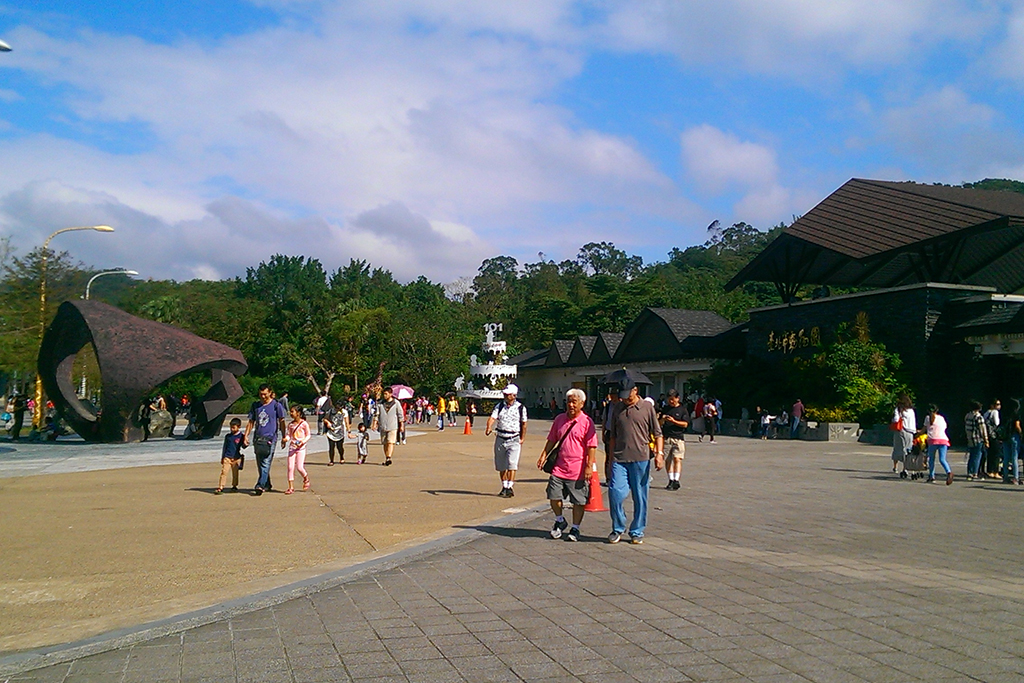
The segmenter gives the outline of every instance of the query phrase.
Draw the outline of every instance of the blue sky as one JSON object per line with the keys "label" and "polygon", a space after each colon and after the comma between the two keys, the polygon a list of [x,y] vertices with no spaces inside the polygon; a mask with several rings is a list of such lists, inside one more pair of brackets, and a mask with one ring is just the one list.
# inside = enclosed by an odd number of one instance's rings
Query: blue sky
{"label": "blue sky", "polygon": [[363,257],[407,280],[422,274],[442,283],[473,275],[482,258],[508,253],[524,261],[570,258],[587,241],[609,240],[649,261],[663,259],[671,247],[701,243],[710,221],[746,221],[764,229],[803,213],[850,177],[956,183],[990,177],[1024,178],[1024,3],[941,0],[778,0],[772,3],[750,0],[524,0],[514,3],[479,0],[306,1],[0,2],[0,37],[15,48],[0,58],[0,230],[21,253],[66,225],[110,223],[116,234],[65,234],[60,245],[94,266],[125,266],[155,278],[230,277],[276,252],[317,256],[329,269]]}

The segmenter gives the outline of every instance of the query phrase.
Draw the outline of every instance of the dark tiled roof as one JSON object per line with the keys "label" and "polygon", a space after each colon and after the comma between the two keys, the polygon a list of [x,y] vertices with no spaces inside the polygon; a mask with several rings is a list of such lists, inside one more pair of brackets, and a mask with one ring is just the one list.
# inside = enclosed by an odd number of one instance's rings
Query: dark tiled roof
{"label": "dark tiled roof", "polygon": [[731,322],[716,313],[708,311],[660,308],[650,308],[651,313],[664,320],[678,341],[682,341],[688,337],[711,337],[727,330],[733,326]]}
{"label": "dark tiled roof", "polygon": [[600,332],[599,336],[610,356],[614,357],[619,345],[624,337],[624,333],[606,332]]}
{"label": "dark tiled roof", "polygon": [[936,186],[905,182],[854,179],[848,181],[790,226],[726,285],[727,290],[753,280],[788,283],[851,286],[887,287],[930,281],[991,286],[1007,293],[1024,286],[1024,195],[1019,193]]}
{"label": "dark tiled roof", "polygon": [[579,365],[586,364],[589,360],[597,340],[597,336],[579,336],[574,343],[574,345],[569,357],[568,362],[573,365]]}
{"label": "dark tiled roof", "polygon": [[559,356],[563,362],[567,361],[575,343],[575,340],[554,340],[553,344]]}
{"label": "dark tiled roof", "polygon": [[957,325],[956,328],[987,328],[1005,325],[1009,323],[1019,316],[1024,305],[1024,303],[1018,302],[1009,302],[1003,305],[995,306],[988,311],[971,319]]}
{"label": "dark tiled roof", "polygon": [[567,363],[575,343],[575,340],[561,340],[555,339],[549,349],[545,365],[550,366],[559,366]]}
{"label": "dark tiled roof", "polygon": [[549,351],[548,347],[543,349],[535,349],[521,353],[507,359],[506,363],[510,365],[524,366],[539,365],[543,365]]}
{"label": "dark tiled roof", "polygon": [[[1024,215],[1024,194],[1014,197],[1012,193],[935,187],[918,184],[852,179],[826,198],[784,231],[809,242],[854,258],[863,258],[991,221],[1008,214],[996,210],[1013,208],[1013,215]],[[1013,199],[1019,196],[1020,211],[1011,206],[1017,202],[1007,202],[1001,195],[1008,195]],[[953,197],[970,202],[954,201]]]}
{"label": "dark tiled roof", "polygon": [[588,359],[597,341],[597,336],[579,336],[577,342],[583,350]]}

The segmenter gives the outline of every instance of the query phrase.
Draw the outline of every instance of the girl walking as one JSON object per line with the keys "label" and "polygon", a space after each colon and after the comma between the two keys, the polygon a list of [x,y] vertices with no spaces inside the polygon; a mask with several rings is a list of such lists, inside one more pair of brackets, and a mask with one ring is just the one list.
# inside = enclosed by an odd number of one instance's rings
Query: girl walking
{"label": "girl walking", "polygon": [[946,431],[947,423],[944,417],[939,413],[936,404],[931,404],[928,409],[930,414],[924,420],[924,428],[927,433],[927,448],[929,472],[928,483],[933,483],[935,479],[935,460],[937,455],[940,463],[946,474],[946,485],[953,484],[953,474],[946,457],[947,451],[950,444]]}
{"label": "girl walking", "polygon": [[290,494],[294,493],[293,482],[296,469],[303,478],[303,490],[310,489],[310,483],[307,473],[304,468],[304,464],[306,453],[306,445],[311,436],[309,427],[306,421],[304,412],[300,406],[292,406],[289,411],[293,421],[287,425],[288,437],[288,447],[287,468],[288,488],[284,494]]}

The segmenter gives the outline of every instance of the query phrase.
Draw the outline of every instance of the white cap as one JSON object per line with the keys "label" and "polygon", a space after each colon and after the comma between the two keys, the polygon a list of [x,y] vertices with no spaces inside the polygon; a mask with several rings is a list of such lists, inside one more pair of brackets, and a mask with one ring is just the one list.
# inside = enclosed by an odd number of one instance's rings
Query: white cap
{"label": "white cap", "polygon": [[512,395],[518,395],[518,389],[517,385],[510,383],[502,391],[502,393],[507,395],[511,394]]}

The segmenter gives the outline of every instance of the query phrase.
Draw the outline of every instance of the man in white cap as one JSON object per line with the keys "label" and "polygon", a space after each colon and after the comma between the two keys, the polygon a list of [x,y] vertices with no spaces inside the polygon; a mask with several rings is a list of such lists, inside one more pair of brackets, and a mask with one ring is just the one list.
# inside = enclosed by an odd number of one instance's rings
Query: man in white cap
{"label": "man in white cap", "polygon": [[495,468],[499,473],[502,484],[502,489],[497,496],[508,498],[514,497],[513,487],[522,444],[526,433],[527,413],[525,407],[517,400],[518,386],[510,383],[503,390],[504,400],[495,406],[486,424],[485,436],[489,436],[493,430],[496,436],[494,447]]}

